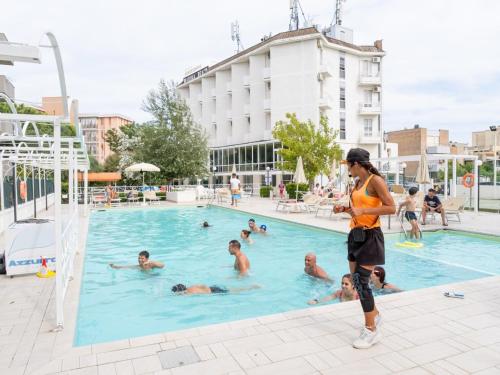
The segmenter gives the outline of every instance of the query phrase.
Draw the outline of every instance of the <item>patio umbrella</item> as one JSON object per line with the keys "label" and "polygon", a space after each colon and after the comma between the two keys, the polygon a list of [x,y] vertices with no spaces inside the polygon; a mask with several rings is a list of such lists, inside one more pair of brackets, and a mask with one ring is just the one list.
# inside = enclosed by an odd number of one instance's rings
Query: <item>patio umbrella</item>
{"label": "patio umbrella", "polygon": [[[332,163],[329,175],[329,178],[332,179],[335,186],[335,188],[337,184],[337,180],[336,178],[338,171],[337,165],[337,161],[335,158]],[[333,186],[330,187],[333,189]]]}
{"label": "patio umbrella", "polygon": [[143,186],[143,205],[145,205],[144,186],[144,173],[147,172],[159,172],[160,170],[158,167],[152,164],[146,163],[137,163],[125,168],[125,172],[139,172],[142,174]]}
{"label": "patio umbrella", "polygon": [[302,158],[300,155],[297,161],[296,170],[294,176],[294,181],[296,184],[296,201],[298,198],[298,184],[306,183],[308,182],[305,176],[304,171]]}
{"label": "patio umbrella", "polygon": [[425,153],[421,155],[421,159],[418,166],[416,177],[416,182],[420,184],[426,184],[430,183],[430,178],[427,159],[426,153]]}

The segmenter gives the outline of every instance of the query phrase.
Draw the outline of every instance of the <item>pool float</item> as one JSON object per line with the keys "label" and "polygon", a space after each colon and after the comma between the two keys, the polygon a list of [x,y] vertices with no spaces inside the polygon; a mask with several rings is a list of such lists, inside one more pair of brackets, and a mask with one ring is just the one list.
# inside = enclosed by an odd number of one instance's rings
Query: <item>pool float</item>
{"label": "pool float", "polygon": [[419,242],[404,241],[406,242],[399,242],[395,244],[395,245],[399,247],[414,248],[421,248],[424,246],[423,243]]}
{"label": "pool float", "polygon": [[42,257],[42,263],[39,272],[36,273],[37,277],[42,278],[50,278],[54,276],[55,276],[56,272],[48,269],[46,259]]}

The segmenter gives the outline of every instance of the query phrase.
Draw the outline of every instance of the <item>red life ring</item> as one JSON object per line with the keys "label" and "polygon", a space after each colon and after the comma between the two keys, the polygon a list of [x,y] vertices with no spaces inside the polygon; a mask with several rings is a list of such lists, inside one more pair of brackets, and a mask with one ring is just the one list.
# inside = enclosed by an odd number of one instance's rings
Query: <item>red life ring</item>
{"label": "red life ring", "polygon": [[470,173],[466,173],[462,178],[462,183],[464,187],[468,188],[472,188],[474,185],[474,174]]}
{"label": "red life ring", "polygon": [[26,181],[21,181],[20,184],[20,195],[21,199],[26,201],[27,197],[27,186]]}

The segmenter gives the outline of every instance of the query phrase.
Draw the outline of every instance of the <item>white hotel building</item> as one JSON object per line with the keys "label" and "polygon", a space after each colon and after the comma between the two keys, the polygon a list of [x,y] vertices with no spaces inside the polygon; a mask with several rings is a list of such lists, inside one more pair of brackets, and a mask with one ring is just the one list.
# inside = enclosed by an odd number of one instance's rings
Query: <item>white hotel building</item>
{"label": "white hotel building", "polygon": [[[338,131],[337,141],[345,152],[352,147],[364,147],[375,157],[385,156],[381,118],[382,59],[384,55],[381,41],[377,41],[373,46],[358,46],[348,42],[332,38],[312,27],[277,34],[214,65],[199,70],[185,77],[178,87],[178,92],[190,107],[194,120],[202,125],[209,135],[210,157],[210,168],[216,167],[217,183],[226,182],[234,164],[243,183],[248,184],[261,184],[269,166],[274,183],[283,175],[276,165],[279,144],[272,136],[272,127],[277,121],[286,119],[286,112],[295,113],[300,121],[305,121],[309,119],[318,124],[321,115],[326,115],[331,126]],[[352,41],[352,31],[344,29],[348,33],[342,39]]]}

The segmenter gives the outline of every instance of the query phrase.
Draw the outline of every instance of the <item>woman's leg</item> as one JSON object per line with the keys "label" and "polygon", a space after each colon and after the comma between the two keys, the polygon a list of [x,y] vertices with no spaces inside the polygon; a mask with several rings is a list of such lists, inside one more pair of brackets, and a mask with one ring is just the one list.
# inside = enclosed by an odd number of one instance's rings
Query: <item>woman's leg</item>
{"label": "woman's leg", "polygon": [[[349,262],[350,271],[353,276],[354,284],[357,290],[364,313],[365,321],[365,326],[370,330],[374,331],[376,327],[375,324],[375,319],[379,312],[376,307],[371,291],[364,290],[363,283],[360,278],[364,276],[356,274],[358,270],[356,269],[359,267],[371,273],[375,266],[371,265],[359,265],[355,262]],[[366,307],[372,305],[373,307],[370,312],[365,310],[369,309]],[[369,282],[369,275],[368,280]]]}

